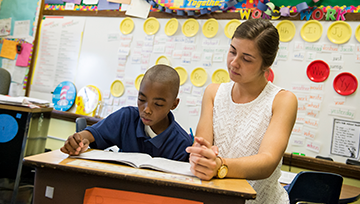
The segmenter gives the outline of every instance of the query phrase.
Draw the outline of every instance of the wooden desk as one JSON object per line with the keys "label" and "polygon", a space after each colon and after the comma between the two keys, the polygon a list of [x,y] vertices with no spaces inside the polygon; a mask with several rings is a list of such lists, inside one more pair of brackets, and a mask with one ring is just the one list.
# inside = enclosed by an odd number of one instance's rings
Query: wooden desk
{"label": "wooden desk", "polygon": [[15,180],[11,203],[15,203],[19,185],[22,168],[22,161],[24,156],[32,155],[44,152],[50,119],[53,108],[31,108],[20,106],[8,105],[0,104],[0,155],[2,155],[0,158],[0,178],[9,178]]}
{"label": "wooden desk", "polygon": [[[182,181],[174,179],[167,179],[155,178],[144,174],[152,170],[136,169],[142,174],[127,173],[88,167],[75,166],[67,163],[77,160],[71,158],[57,150],[24,158],[24,165],[32,166],[36,168],[35,179],[34,198],[33,202],[36,204],[41,203],[58,203],[77,204],[82,203],[86,189],[94,187],[101,187],[142,193],[165,196],[193,200],[207,203],[244,203],[246,199],[255,199],[256,193],[246,180],[242,179],[214,179],[210,181],[202,181],[201,184]],[[45,197],[46,186],[54,187],[54,193],[52,199]],[[119,164],[105,163],[106,165],[117,166],[134,169],[135,168],[123,166]],[[104,164],[103,162],[91,161],[87,161],[99,165]]]}

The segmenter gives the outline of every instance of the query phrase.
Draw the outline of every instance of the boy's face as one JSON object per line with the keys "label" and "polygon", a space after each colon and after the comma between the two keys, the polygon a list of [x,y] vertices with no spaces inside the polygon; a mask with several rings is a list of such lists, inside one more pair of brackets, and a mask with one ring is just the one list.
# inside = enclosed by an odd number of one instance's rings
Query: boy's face
{"label": "boy's face", "polygon": [[147,79],[143,79],[140,88],[138,98],[138,106],[140,117],[143,123],[150,126],[154,132],[158,134],[167,128],[169,124],[167,115],[169,111],[175,109],[179,101],[171,90],[171,87],[165,83],[153,82]]}

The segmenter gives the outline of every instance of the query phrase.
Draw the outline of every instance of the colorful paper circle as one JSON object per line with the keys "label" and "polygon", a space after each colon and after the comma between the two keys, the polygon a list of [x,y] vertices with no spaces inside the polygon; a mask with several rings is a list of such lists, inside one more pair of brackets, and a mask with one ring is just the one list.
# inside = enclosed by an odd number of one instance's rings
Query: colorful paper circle
{"label": "colorful paper circle", "polygon": [[139,74],[135,80],[135,87],[139,92],[140,85],[142,80],[144,76],[144,74],[140,74],[140,76]]}
{"label": "colorful paper circle", "polygon": [[17,135],[19,128],[18,124],[15,118],[12,116],[8,114],[0,114],[0,143],[5,143],[10,141]]}
{"label": "colorful paper circle", "polygon": [[321,82],[325,81],[328,77],[330,73],[330,69],[328,64],[325,62],[321,60],[316,60],[314,61],[313,61],[308,65],[307,70],[306,72],[309,79],[314,82]]}
{"label": "colorful paper circle", "polygon": [[153,35],[157,33],[159,29],[160,25],[159,21],[155,18],[153,17],[148,18],[145,22],[144,21],[143,28],[144,30],[147,35]]}
{"label": "colorful paper circle", "polygon": [[322,24],[316,20],[309,20],[302,26],[301,31],[301,36],[303,39],[304,40],[308,42],[314,42],[320,39],[321,35],[322,37],[323,29]]}
{"label": "colorful paper circle", "polygon": [[60,83],[55,89],[52,96],[52,102],[54,105],[54,109],[57,110],[62,111],[66,111],[70,109],[73,105],[75,101],[76,97],[76,90],[75,86],[72,82],[68,81],[64,81]]}
{"label": "colorful paper circle", "polygon": [[127,18],[124,18],[120,24],[120,31],[125,35],[129,34],[133,31],[134,27],[134,23],[132,19],[129,17],[125,17]]}
{"label": "colorful paper circle", "polygon": [[178,24],[178,20],[176,18],[172,18],[166,23],[165,28],[165,33],[167,36],[171,36],[175,34],[178,28],[179,22]]}
{"label": "colorful paper circle", "polygon": [[200,67],[196,68],[192,71],[192,72],[190,76],[190,79],[193,85],[199,87],[203,86],[206,83],[207,79],[207,73],[205,69]]}
{"label": "colorful paper circle", "polygon": [[230,78],[228,72],[224,69],[218,69],[213,73],[212,78],[212,83],[226,83],[230,81]]}
{"label": "colorful paper circle", "polygon": [[187,73],[186,69],[185,69],[182,67],[176,67],[175,69],[179,75],[180,79],[180,85],[182,85],[186,82],[188,75],[187,77]]}
{"label": "colorful paper circle", "polygon": [[182,30],[183,34],[187,37],[192,37],[196,35],[199,29],[199,24],[196,19],[191,18],[187,20],[183,23]]}
{"label": "colorful paper circle", "polygon": [[226,25],[224,29],[224,32],[226,36],[230,39],[231,39],[236,29],[241,23],[240,21],[236,19],[233,19],[229,21]]}
{"label": "colorful paper circle", "polygon": [[163,64],[171,66],[170,61],[166,56],[162,56],[158,57],[158,58],[155,63],[156,65],[159,64]]}
{"label": "colorful paper circle", "polygon": [[328,29],[327,33],[328,39],[332,42],[336,44],[342,44],[348,41],[350,38],[352,34],[352,30],[350,25],[347,23],[343,21],[337,21],[333,23],[332,23]]}
{"label": "colorful paper circle", "polygon": [[353,94],[356,90],[358,86],[358,82],[356,77],[352,74],[347,72],[344,72],[339,74],[334,78],[333,85],[334,89],[338,94],[346,96],[349,95]]}
{"label": "colorful paper circle", "polygon": [[273,82],[274,80],[274,73],[272,69],[270,68],[265,72],[265,76],[267,80]]}
{"label": "colorful paper circle", "polygon": [[113,96],[115,97],[119,97],[123,95],[125,89],[123,84],[122,81],[118,80],[114,80],[114,81],[111,85],[110,91]]}
{"label": "colorful paper circle", "polygon": [[202,28],[202,31],[205,37],[210,38],[212,38],[217,34],[219,26],[217,20],[213,18],[211,18],[207,20],[204,24]]}
{"label": "colorful paper circle", "polygon": [[276,27],[278,29],[280,41],[285,42],[291,41],[295,34],[296,30],[294,23],[288,20],[283,20],[277,24]]}
{"label": "colorful paper circle", "polygon": [[76,105],[76,112],[74,113],[80,114],[87,115],[92,113],[97,107],[98,103],[101,99],[101,94],[99,89],[95,86],[91,85],[84,86],[86,87],[81,88],[77,95],[75,103]]}
{"label": "colorful paper circle", "polygon": [[358,25],[356,29],[355,36],[359,43],[360,41],[360,25]]}

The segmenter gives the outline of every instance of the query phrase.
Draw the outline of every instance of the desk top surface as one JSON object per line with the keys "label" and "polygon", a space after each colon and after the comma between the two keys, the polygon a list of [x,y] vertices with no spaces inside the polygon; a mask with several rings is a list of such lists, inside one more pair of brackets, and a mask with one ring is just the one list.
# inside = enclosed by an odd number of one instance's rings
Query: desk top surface
{"label": "desk top surface", "polygon": [[[173,186],[198,191],[203,191],[220,194],[235,196],[239,196],[246,199],[255,199],[256,195],[255,191],[245,179],[213,179],[209,181],[200,181],[198,178],[173,174],[164,173],[156,171],[144,169],[138,169],[119,164],[70,158],[59,150],[56,150],[46,153],[30,156],[24,158],[24,165],[33,166],[37,168],[48,168],[57,169],[65,171],[75,171],[81,173],[110,177],[121,179],[131,180],[139,182],[153,183],[159,185]],[[78,162],[86,163],[86,165],[77,165],[74,163],[80,163]]]}
{"label": "desk top surface", "polygon": [[50,112],[54,109],[52,107],[42,108],[31,108],[24,106],[11,105],[5,104],[0,104],[0,109],[14,110],[17,111],[28,112],[35,113],[46,112]]}

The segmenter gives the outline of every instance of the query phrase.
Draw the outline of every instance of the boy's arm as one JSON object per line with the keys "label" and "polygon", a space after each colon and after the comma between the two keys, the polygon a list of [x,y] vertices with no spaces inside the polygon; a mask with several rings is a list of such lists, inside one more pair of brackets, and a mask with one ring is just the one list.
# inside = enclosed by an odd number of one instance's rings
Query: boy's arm
{"label": "boy's arm", "polygon": [[73,135],[69,136],[64,145],[60,150],[65,153],[71,155],[78,155],[83,152],[88,148],[89,144],[95,141],[95,140],[90,131],[85,130],[78,133],[74,133]]}

